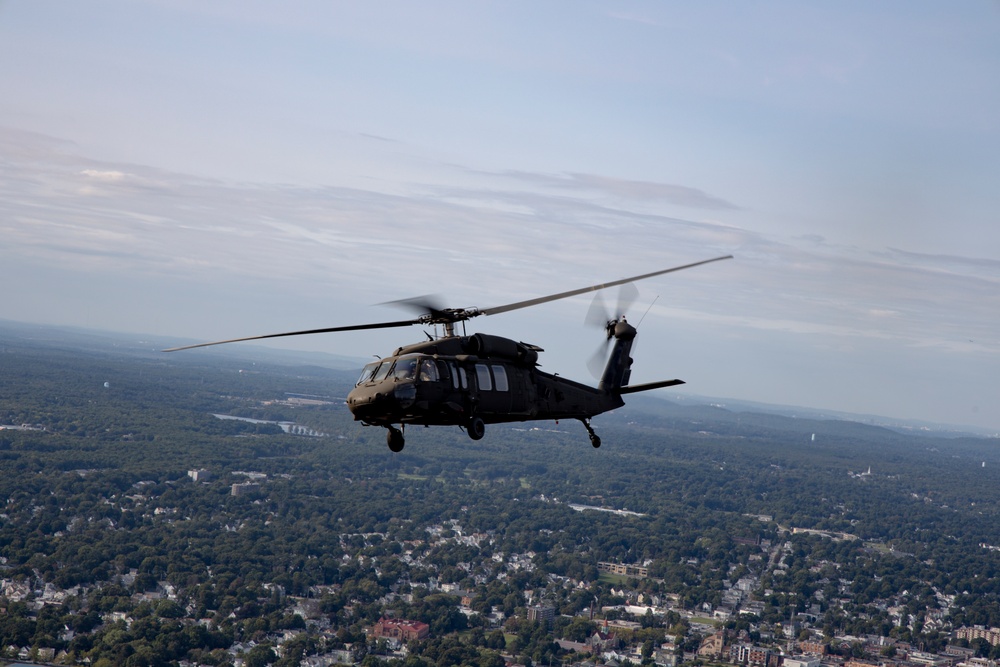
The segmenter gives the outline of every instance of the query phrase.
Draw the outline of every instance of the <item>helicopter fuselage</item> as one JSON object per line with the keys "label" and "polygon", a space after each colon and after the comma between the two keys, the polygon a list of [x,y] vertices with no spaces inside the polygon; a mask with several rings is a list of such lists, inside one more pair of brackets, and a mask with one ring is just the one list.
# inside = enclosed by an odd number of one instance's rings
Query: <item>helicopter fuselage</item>
{"label": "helicopter fuselage", "polygon": [[348,395],[348,406],[356,420],[370,425],[387,426],[394,424],[446,425],[466,426],[476,417],[486,424],[550,419],[587,418],[624,405],[619,394],[598,389],[542,371],[537,367],[538,347],[496,336],[478,334],[468,337],[450,337],[410,345],[396,350],[395,354],[367,365],[353,390]]}

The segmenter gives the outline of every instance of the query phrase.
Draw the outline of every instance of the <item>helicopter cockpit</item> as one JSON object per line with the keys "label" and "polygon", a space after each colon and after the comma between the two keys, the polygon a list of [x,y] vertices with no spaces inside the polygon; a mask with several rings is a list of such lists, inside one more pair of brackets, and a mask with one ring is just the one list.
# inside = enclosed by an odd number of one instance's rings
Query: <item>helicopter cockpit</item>
{"label": "helicopter cockpit", "polygon": [[364,368],[355,386],[378,383],[385,379],[389,379],[397,382],[417,380],[435,382],[440,379],[437,365],[432,358],[419,355],[405,355],[400,357],[392,357],[369,363]]}
{"label": "helicopter cockpit", "polygon": [[438,367],[442,363],[429,356],[412,353],[386,358],[371,362],[365,366],[354,388],[348,395],[348,406],[356,419],[369,423],[380,423],[405,420],[419,400],[425,411],[430,404],[440,400],[445,387],[441,380],[448,379],[448,369]]}

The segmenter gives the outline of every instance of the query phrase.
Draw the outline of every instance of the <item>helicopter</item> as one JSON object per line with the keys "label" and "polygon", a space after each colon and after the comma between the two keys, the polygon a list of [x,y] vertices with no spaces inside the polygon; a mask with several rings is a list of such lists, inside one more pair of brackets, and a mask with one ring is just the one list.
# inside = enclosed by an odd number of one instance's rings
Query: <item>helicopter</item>
{"label": "helicopter", "polygon": [[[436,337],[425,332],[427,340],[397,348],[391,355],[365,365],[346,403],[356,422],[385,428],[387,445],[392,452],[401,452],[405,445],[404,431],[407,424],[426,426],[460,426],[473,441],[483,439],[487,424],[549,420],[576,419],[583,424],[595,449],[602,441],[591,425],[592,417],[624,406],[624,395],[683,384],[684,380],[674,379],[629,386],[632,362],[631,353],[637,332],[621,311],[609,317],[599,317],[606,334],[606,344],[614,343],[596,388],[540,370],[538,360],[542,347],[482,332],[466,335],[465,322],[473,317],[495,315],[617,286],[627,287],[630,283],[734,257],[727,255],[591,286],[489,308],[442,308],[426,296],[389,303],[417,310],[420,315],[413,319],[343,326],[261,335],[174,347],[162,351],[171,352],[222,344],[282,337],[424,325],[435,326]],[[461,322],[461,335],[455,330]]]}

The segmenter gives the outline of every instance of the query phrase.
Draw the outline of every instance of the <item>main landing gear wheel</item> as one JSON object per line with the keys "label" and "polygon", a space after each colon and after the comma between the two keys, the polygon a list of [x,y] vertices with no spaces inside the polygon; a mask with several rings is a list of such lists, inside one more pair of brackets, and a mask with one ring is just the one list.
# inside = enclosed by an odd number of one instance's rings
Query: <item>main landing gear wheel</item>
{"label": "main landing gear wheel", "polygon": [[485,424],[481,418],[477,417],[473,417],[469,422],[467,426],[467,430],[469,437],[473,440],[479,440],[483,438],[485,434]]}
{"label": "main landing gear wheel", "polygon": [[405,441],[403,433],[398,429],[393,426],[387,426],[387,443],[390,450],[396,453],[400,452],[404,447]]}
{"label": "main landing gear wheel", "polygon": [[591,443],[594,448],[599,448],[601,445],[601,440],[590,425],[589,419],[580,419],[581,422],[585,427],[588,432]]}

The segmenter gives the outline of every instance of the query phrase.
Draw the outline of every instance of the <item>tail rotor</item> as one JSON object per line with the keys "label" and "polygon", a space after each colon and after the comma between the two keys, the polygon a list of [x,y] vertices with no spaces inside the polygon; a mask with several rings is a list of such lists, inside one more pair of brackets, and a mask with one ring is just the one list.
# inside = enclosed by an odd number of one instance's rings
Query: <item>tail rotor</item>
{"label": "tail rotor", "polygon": [[589,371],[595,379],[601,379],[608,356],[608,352],[617,322],[624,317],[629,308],[633,305],[639,294],[634,283],[623,283],[619,289],[615,310],[610,311],[602,295],[602,291],[597,291],[585,319],[585,324],[591,327],[605,329],[606,339],[595,351],[588,360],[587,365]]}

